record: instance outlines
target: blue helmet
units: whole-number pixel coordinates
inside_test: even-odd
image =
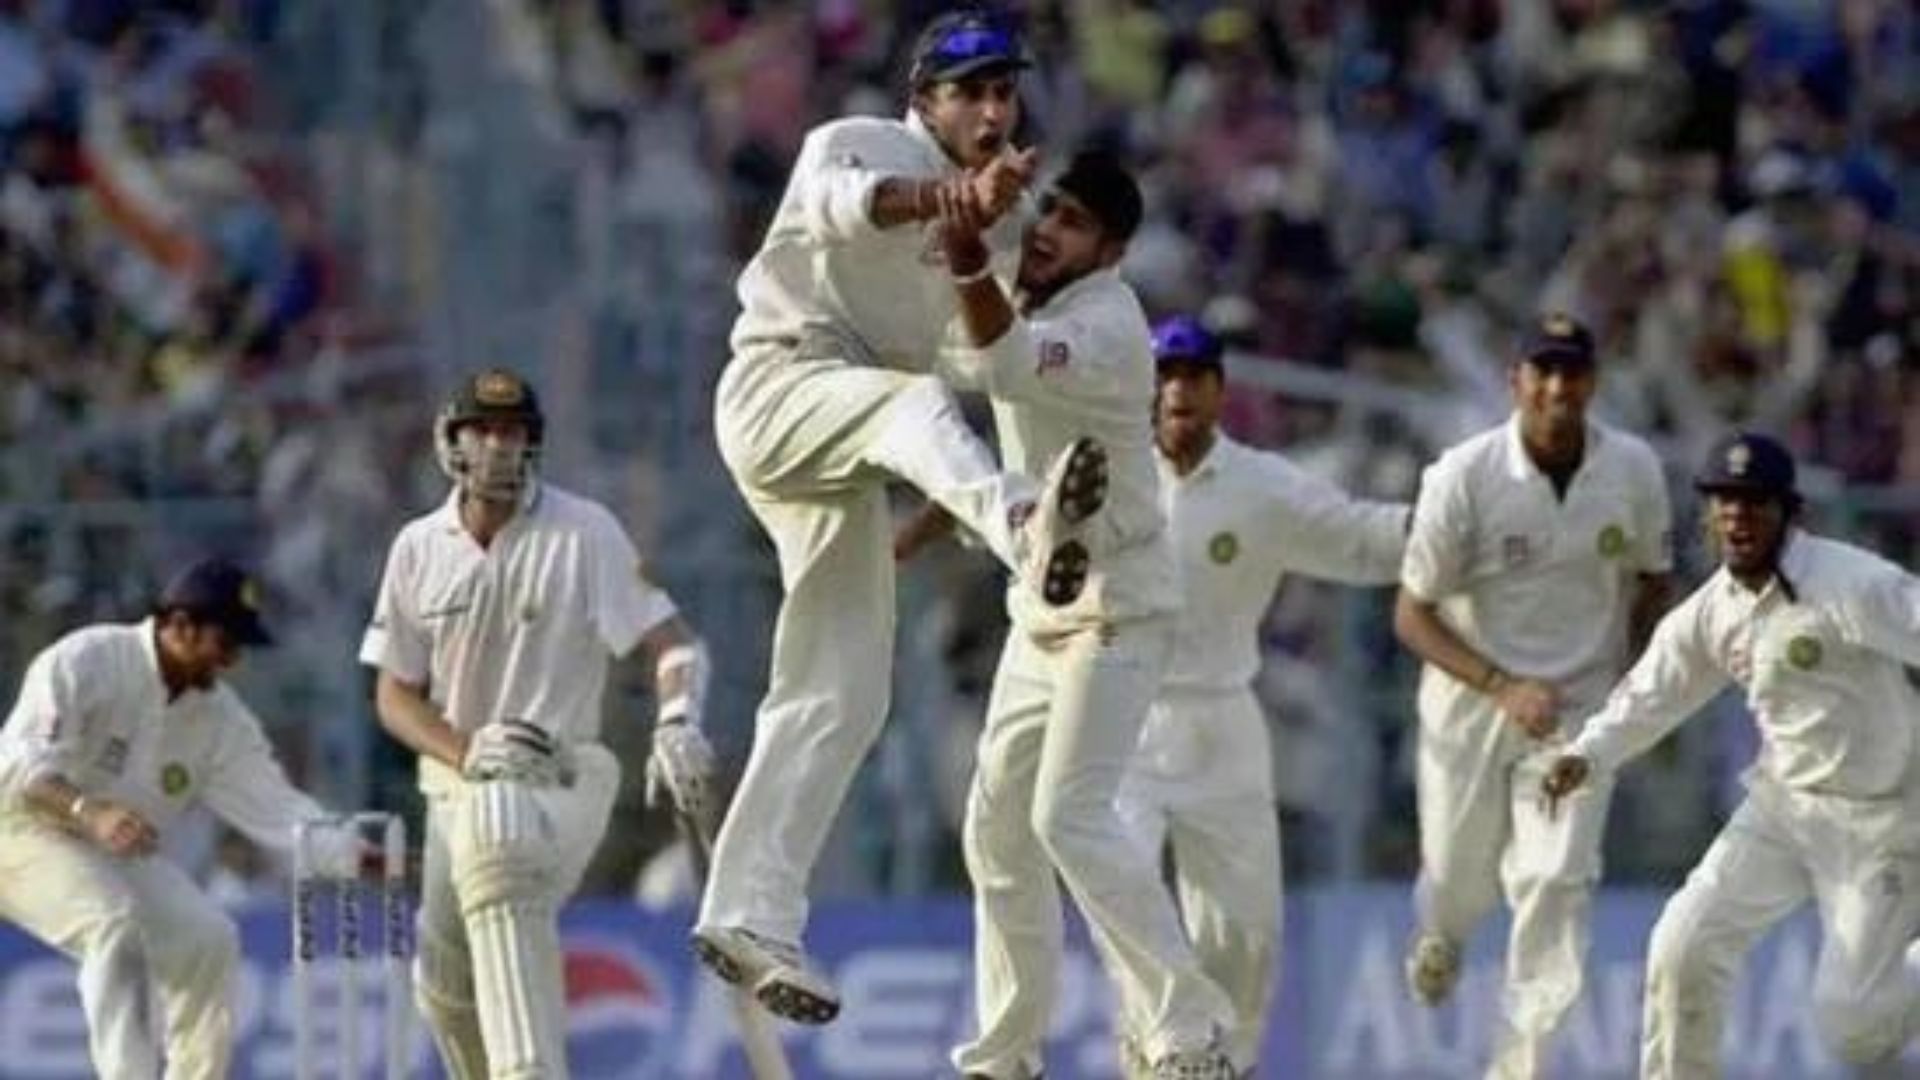
[[[1015,26],[998,11],[976,8],[949,12],[936,18],[924,28],[913,46],[909,82],[916,90],[935,83],[957,81],[972,75],[996,70],[1017,71],[1031,66],[1031,59]]]
[[[1152,332],[1152,349],[1157,367],[1176,363],[1209,367],[1224,371],[1223,343],[1194,316],[1182,314],[1168,317],[1154,326]]]
[[[1800,499],[1796,485],[1796,468],[1792,453],[1776,440],[1755,432],[1735,431],[1716,441],[1703,466],[1694,476],[1694,487],[1703,494],[1744,494],[1781,500],[1790,506],[1797,505]]]

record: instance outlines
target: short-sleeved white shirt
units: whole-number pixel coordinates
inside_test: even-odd
[[[1463,640],[1508,672],[1565,685],[1609,685],[1625,663],[1636,578],[1671,569],[1671,510],[1658,458],[1641,439],[1593,421],[1588,426],[1585,455],[1563,498],[1522,447],[1517,416],[1450,449],[1425,470],[1401,572],[1401,584],[1413,597],[1438,604],[1441,616]]]
[[[74,631],[43,651],[30,663],[17,700],[0,735],[0,787],[8,813],[21,812],[24,788],[39,775],[56,774],[87,794],[110,798],[134,809],[163,833],[182,812],[199,802],[260,844],[287,849],[294,823],[323,815],[323,808],[288,782],[255,716],[228,685],[218,681],[209,690],[186,690],[171,701],[159,667],[153,620],[131,624],[101,624]]]
[[[1643,656],[1570,748],[1606,769],[1645,751],[1732,681],[1741,687],[1763,740],[1753,770],[1791,790],[1856,798],[1885,798],[1910,780],[1920,722],[1920,697],[1906,679],[1905,666],[1920,666],[1920,580],[1878,556],[1846,544],[1795,531],[1780,562],[1787,587],[1777,579],[1758,592],[1746,588],[1722,568],[1662,620]]]
[[[946,373],[960,386],[984,390],[991,396],[1002,457],[1008,469],[1039,479],[1075,439],[1090,435],[1103,444],[1108,456],[1109,487],[1102,516],[1119,542],[1109,555],[1096,560],[1083,598],[1064,610],[1047,609],[1030,588],[1009,590],[1011,618],[1029,630],[1065,628],[1076,623],[1122,620],[1175,611],[1180,603],[1177,576],[1166,540],[1150,415],[1155,387],[1150,330],[1135,293],[1113,269],[1102,269],[1074,281],[983,349],[952,346],[942,352]]]
[[[1182,477],[1163,456],[1159,457],[1162,493],[1185,599],[1171,661],[1162,685],[1172,691],[1222,691],[1246,689],[1260,668],[1259,625],[1276,591],[1288,573],[1355,584],[1392,584],[1398,574],[1409,507],[1357,499],[1276,454],[1248,448],[1220,434],[1203,460]]]
[[[453,728],[470,732],[498,720],[515,719],[536,724],[563,741],[595,741],[599,736],[603,690],[610,661],[631,651],[646,633],[676,613],[670,598],[646,578],[640,557],[617,520],[600,504],[542,483],[486,549],[461,524],[457,492],[438,509],[404,525],[392,546],[375,610],[360,651],[361,661],[409,684],[422,686]],[[422,785],[431,790],[453,777],[440,763],[422,759]]]

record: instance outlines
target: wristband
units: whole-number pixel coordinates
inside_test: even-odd
[[[953,283],[957,286],[965,286],[974,284],[991,278],[993,272],[991,262],[989,261],[976,270],[966,274],[952,274]]]

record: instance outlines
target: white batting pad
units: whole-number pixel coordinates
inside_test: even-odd
[[[567,1074],[564,1043],[565,1025],[563,964],[554,908],[540,903],[493,903],[472,911],[467,916],[480,1025],[495,1080],[563,1080]]]

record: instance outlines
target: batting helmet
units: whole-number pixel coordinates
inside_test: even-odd
[[[535,391],[520,375],[504,369],[485,369],[465,378],[440,412],[435,424],[436,455],[444,472],[468,494],[490,499],[516,498],[531,477],[544,436],[544,418]],[[527,434],[526,443],[509,457],[480,457],[478,449],[461,443],[460,430],[470,425],[490,420],[523,424]]]
[[[1782,444],[1765,435],[1749,432],[1734,432],[1718,440],[1709,453],[1704,466],[1694,477],[1694,487],[1703,494],[1742,494],[1779,499],[1790,507],[1798,505],[1800,499],[1796,485],[1796,467],[1792,455]]]

